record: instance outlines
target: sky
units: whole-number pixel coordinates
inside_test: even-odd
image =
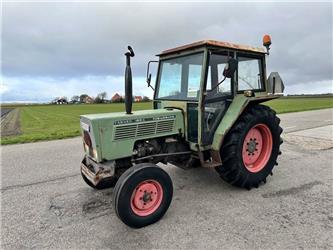
[[[47,102],[58,96],[66,96],[70,99],[74,95],[87,94],[93,96],[106,90],[110,99],[115,92],[124,94],[124,81],[125,53],[128,45],[132,46],[136,54],[132,60],[133,86],[134,94],[152,96],[153,92],[146,84],[145,79],[147,61],[158,59],[155,55],[166,49],[204,39],[218,40],[261,47],[263,34],[270,34],[272,41],[270,54],[267,60],[268,72],[279,72],[285,84],[285,94],[309,94],[333,92],[332,13],[332,2],[294,3],[283,2],[255,3],[209,2],[156,3],[92,2],[8,2],[3,2],[1,16],[1,64],[2,68],[0,91],[2,102]]]

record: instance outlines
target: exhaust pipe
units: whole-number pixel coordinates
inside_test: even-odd
[[[125,104],[126,114],[132,114],[132,99],[133,101],[132,92],[132,75],[130,63],[130,58],[135,56],[133,49],[132,50],[131,46],[127,46],[129,51],[125,53],[126,59],[125,79]]]

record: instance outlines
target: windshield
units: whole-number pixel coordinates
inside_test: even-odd
[[[199,98],[201,77],[203,58],[203,53],[195,54],[161,61],[159,72],[159,77],[157,85],[158,86],[157,90],[156,99],[182,100],[198,100]]]

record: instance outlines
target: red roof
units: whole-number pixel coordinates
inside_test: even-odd
[[[112,101],[117,100],[118,100],[122,97],[117,93],[115,94],[114,95],[111,99]]]
[[[265,53],[265,51],[263,48],[259,48],[245,45],[234,44],[232,43],[220,41],[210,40],[203,40],[201,41],[200,41],[188,44],[170,49],[162,51],[162,52],[159,56],[181,51],[190,49],[202,46],[214,46],[223,48],[227,48],[239,50],[255,52],[260,53]]]

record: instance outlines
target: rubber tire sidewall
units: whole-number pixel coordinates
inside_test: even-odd
[[[277,159],[279,150],[280,142],[280,135],[278,131],[278,127],[275,127],[275,123],[266,116],[260,117],[255,117],[252,122],[247,123],[246,126],[240,136],[239,144],[237,146],[238,150],[237,151],[237,158],[239,157],[241,159],[241,163],[242,167],[241,171],[245,171],[248,175],[248,181],[251,183],[255,183],[264,179],[271,173]],[[268,161],[263,168],[259,171],[254,173],[248,170],[245,166],[243,160],[242,152],[243,146],[244,141],[247,134],[251,128],[258,124],[262,124],[266,125],[269,129],[272,135],[273,143],[272,147],[272,151]]]
[[[276,163],[281,142],[280,141],[280,135],[282,130],[279,126],[279,120],[276,116],[274,111],[263,105],[255,105],[257,106],[250,107],[240,118],[233,127],[224,140],[224,144],[221,149],[222,166],[216,169],[224,180],[229,183],[236,186],[249,188],[254,187],[258,187],[259,184],[266,181],[266,177],[271,173]],[[254,173],[249,171],[245,166],[243,162],[242,150],[244,141],[247,134],[251,128],[259,124],[265,124],[269,129],[272,135],[273,144],[272,147],[272,151],[269,159],[265,166],[259,171]],[[237,170],[237,173],[229,173]],[[236,150],[230,150],[231,147]],[[235,141],[236,145],[232,145]],[[232,156],[228,155],[232,153]]]
[[[117,216],[127,225],[134,228],[138,228],[143,227],[156,222],[161,219],[169,207],[172,199],[173,191],[173,187],[171,179],[167,173],[162,169],[154,164],[148,163],[142,163],[128,169],[119,179],[116,185],[113,196],[113,202]],[[146,216],[139,216],[135,214],[132,210],[131,205],[131,197],[135,188],[137,187],[137,185],[146,180],[154,180],[159,182],[162,187],[163,191],[163,196],[162,201],[158,209],[150,215]]]

